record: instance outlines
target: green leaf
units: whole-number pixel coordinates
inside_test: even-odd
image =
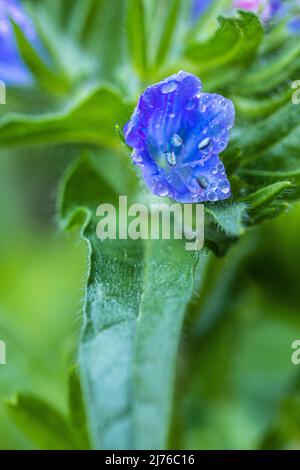
[[[78,39],[83,41],[93,28],[93,23],[96,19],[98,14],[99,9],[101,9],[99,4],[104,2],[101,0],[86,0],[83,2],[75,2],[71,11],[69,12],[70,16],[70,21],[69,28],[72,34]]]
[[[45,402],[31,395],[19,394],[17,397],[7,402],[8,409],[12,417],[21,429],[24,429],[25,433],[30,436],[33,441],[38,444],[41,449],[50,450],[67,450],[76,449],[76,442],[74,439],[68,423],[61,413]]]
[[[244,220],[245,212],[247,207],[246,204],[240,203],[232,203],[230,204],[222,204],[207,206],[205,210],[206,212],[219,227],[219,228],[225,232],[228,236],[237,237],[245,233],[244,224]]]
[[[69,396],[70,418],[72,428],[77,437],[81,449],[89,449],[89,442],[87,425],[87,421],[82,392],[80,381],[78,366],[74,366],[70,371],[69,376]]]
[[[127,21],[127,28],[129,51],[132,61],[134,67],[141,77],[144,78],[147,67],[147,48],[146,39],[145,18],[145,14],[144,9],[143,0],[128,0]]]
[[[232,96],[233,101],[237,112],[240,117],[244,116],[251,119],[257,119],[257,116],[260,116],[261,120],[271,114],[285,104],[291,99],[292,94],[292,90],[288,89],[284,91],[275,96],[269,97],[269,96],[257,99],[247,96],[248,97],[238,96]]]
[[[297,169],[288,171],[280,170],[276,171],[255,169],[241,168],[238,173],[247,181],[258,184],[269,182],[288,180],[298,186],[300,182],[300,169]],[[293,195],[297,196],[293,190]]]
[[[197,63],[197,70],[206,72],[209,68],[219,67],[234,62],[238,62],[238,64],[249,62],[253,57],[263,37],[263,28],[257,16],[252,13],[240,10],[233,16],[219,16],[219,27],[214,36],[203,42],[194,41],[189,44],[186,50],[186,57],[191,60]]]
[[[36,116],[26,115],[9,115],[0,121],[0,145],[13,146],[41,144],[76,143],[84,143],[102,145],[109,147],[118,147],[119,143],[115,131],[115,126],[117,123],[124,124],[129,114],[129,110],[118,91],[112,87],[100,85],[87,91],[77,98],[63,111],[55,113]]]
[[[175,33],[176,24],[180,10],[181,4],[181,0],[172,0],[172,4],[169,11],[159,43],[155,61],[155,64],[157,67],[162,65],[166,58],[168,54],[172,42],[174,31]]]
[[[224,153],[225,165],[227,161],[229,169],[236,168],[238,162],[246,163],[252,161],[257,160],[268,150],[276,144],[278,144],[291,135],[293,131],[299,132],[299,126],[300,108],[299,106],[288,103],[267,118],[249,127],[237,129],[233,135],[229,148]]]
[[[289,79],[300,66],[300,47],[299,42],[292,39],[292,40],[279,50],[278,54],[268,60],[262,60],[254,62],[248,73],[243,76],[235,88],[238,90],[243,90],[247,97],[252,92],[260,93],[270,91],[282,82]]]
[[[79,350],[79,359],[83,389],[93,443],[96,448],[113,449],[160,449],[166,446],[171,410],[173,384],[178,344],[186,307],[193,294],[195,271],[199,272],[206,259],[205,252],[201,253],[186,251],[181,240],[106,240],[101,242],[96,235],[96,207],[103,202],[118,203],[118,199],[112,187],[101,178],[100,167],[96,168],[92,161],[86,156],[71,167],[62,183],[60,194],[60,212],[68,227],[79,223],[83,225],[82,234],[89,247],[89,273],[87,281],[84,311],[84,329]]]
[[[50,92],[57,93],[66,93],[70,87],[70,84],[66,76],[63,76],[62,73],[56,73],[48,67],[26,37],[18,24],[14,22],[12,22],[17,42],[22,58],[27,66],[41,86]]]
[[[247,217],[247,211],[246,213],[247,206],[243,203],[230,202],[232,203],[207,204],[205,208],[205,212],[208,217],[206,217],[205,228],[205,245],[218,256],[224,256],[227,251],[245,232],[245,221]]]
[[[291,186],[291,182],[287,181],[280,181],[282,182],[275,183],[271,185],[264,187],[255,192],[250,194],[242,199],[248,206],[249,204],[249,210],[254,210],[259,208],[268,204],[278,197],[280,194]]]

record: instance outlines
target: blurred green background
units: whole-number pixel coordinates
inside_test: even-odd
[[[229,449],[300,448],[300,366],[291,364],[292,341],[300,338],[300,246],[299,242],[300,222],[300,205],[294,205],[289,211],[277,219],[247,232],[225,258],[219,259],[212,255],[208,261],[206,281],[190,307],[186,320],[180,349],[170,447],[186,449]],[[55,147],[42,149],[0,150],[0,340],[5,340],[7,347],[7,365],[0,365],[0,449],[26,449],[39,448],[39,444],[29,438],[27,430],[35,426],[31,419],[25,418],[22,429],[18,427],[6,403],[19,392],[35,395],[66,415],[68,411],[68,375],[70,366],[76,362],[76,344],[81,324],[81,310],[87,263],[86,246],[81,242],[77,231],[66,234],[58,230],[55,219],[55,198],[59,179],[70,162],[80,153],[79,149]],[[91,37],[90,53],[117,60],[117,53],[112,56],[103,31],[101,41]],[[31,111],[56,108],[56,102],[44,102],[40,94],[40,102],[33,102]],[[104,68],[100,72],[100,78],[111,78],[112,68]],[[101,22],[111,27],[118,12]],[[19,110],[17,101],[12,107]],[[120,45],[116,36],[116,50]],[[44,0],[49,5],[58,3]],[[110,14],[116,10],[112,6]]]

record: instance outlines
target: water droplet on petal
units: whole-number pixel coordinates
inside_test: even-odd
[[[212,175],[216,175],[218,172],[217,168],[213,168],[211,171]]]
[[[198,149],[201,150],[205,148],[209,145],[210,141],[210,138],[208,137],[204,138],[198,145]]]
[[[219,162],[216,166],[216,167],[218,171],[222,171],[224,168],[224,167],[223,163]]]
[[[176,164],[176,156],[174,152],[166,152],[165,154],[167,161],[170,166],[175,166]]]
[[[162,94],[167,94],[172,92],[176,90],[178,86],[178,83],[174,80],[170,80],[172,81],[165,82],[161,84],[160,90]]]
[[[216,195],[215,191],[210,191],[207,195],[208,200],[214,202],[212,201],[216,201],[217,199],[217,193]]]
[[[207,188],[209,183],[207,178],[204,176],[199,176],[197,179],[200,185],[203,189],[206,189]]]
[[[186,110],[191,110],[195,108],[196,104],[196,102],[197,102],[195,98],[191,98],[187,101],[186,106]]]
[[[171,142],[174,147],[180,147],[182,145],[183,141],[183,140],[178,134],[174,134],[171,139]]]
[[[205,113],[207,109],[207,106],[206,105],[202,105],[200,108],[200,112],[203,113]]]
[[[167,187],[165,185],[161,184],[160,183],[157,187],[157,191],[158,195],[162,197],[166,197],[167,196],[169,192]]]
[[[228,194],[230,190],[230,185],[228,181],[227,180],[223,180],[219,182],[219,187],[220,191],[224,194]]]

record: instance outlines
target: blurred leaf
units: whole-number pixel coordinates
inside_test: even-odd
[[[232,96],[238,115],[252,119],[257,119],[257,116],[260,116],[260,118],[264,118],[271,114],[278,109],[288,102],[291,98],[292,92],[290,89],[285,89],[282,93],[277,93],[270,97],[269,94],[265,97],[256,99],[242,96]]]
[[[76,436],[78,436],[79,446],[82,449],[89,449],[89,442],[87,425],[87,421],[82,392],[78,368],[74,366],[70,371],[69,376],[69,397],[70,415],[70,419],[73,431]]]
[[[204,70],[205,72],[210,68],[225,65],[232,62],[245,63],[252,59],[263,37],[263,28],[257,16],[253,13],[240,10],[233,16],[219,16],[219,27],[215,35],[204,42],[193,41],[187,46],[186,53],[187,58],[197,63],[197,67],[199,71]]]
[[[288,103],[265,119],[251,126],[244,129],[237,129],[228,149],[224,153],[225,164],[228,162],[229,167],[238,162],[245,163],[249,161],[256,160],[261,156],[261,154],[290,135],[292,138],[292,132],[294,129],[298,132],[299,126],[300,107],[292,104]]]
[[[116,123],[124,123],[129,113],[128,107],[124,102],[118,91],[111,87],[103,85],[100,85],[88,91],[74,101],[66,110],[56,113],[42,115],[38,116],[22,115],[11,115],[3,118],[0,122],[0,145],[13,146],[41,144],[78,143],[96,144],[111,147],[117,147],[119,144],[116,137],[115,128]]]
[[[93,28],[93,23],[96,19],[98,14],[99,9],[101,9],[101,3],[103,3],[103,0],[86,0],[83,2],[75,2],[71,11],[69,11],[70,17],[70,26],[71,34],[75,36],[79,40],[84,41],[86,37],[90,32]]]
[[[80,50],[79,61],[84,51],[94,62],[94,68],[91,72],[92,76],[113,82],[119,81],[120,75],[119,70],[124,58],[124,41],[125,37],[124,18],[124,12],[127,1],[111,0],[75,0],[74,7],[67,21],[68,34],[70,41]]]
[[[70,430],[68,423],[60,413],[45,402],[35,397],[28,395],[20,394],[14,399],[7,402],[8,409],[13,418],[17,423],[42,449],[53,450],[70,450],[76,448],[76,443]]]
[[[129,51],[131,56],[132,62],[137,72],[140,74],[141,78],[145,78],[145,73],[147,66],[147,45],[146,41],[145,20],[145,15],[143,3],[143,0],[128,0],[127,19],[127,27],[128,39]]]
[[[181,0],[172,0],[172,4],[169,8],[168,14],[160,40],[156,56],[155,63],[157,67],[161,66],[165,60],[168,54],[170,47],[172,43],[173,35],[175,31],[176,25],[180,11],[181,4]]]
[[[199,329],[202,338],[188,344],[181,381],[178,385],[181,400],[175,404],[181,411],[178,417],[181,421],[179,441],[177,437],[176,448],[203,449],[258,449],[262,439],[277,415],[280,404],[292,388],[298,373],[290,360],[290,346],[300,325],[298,311],[290,311],[267,298],[263,282],[254,287],[248,278],[240,275],[232,285],[231,300],[217,316],[213,318],[213,328],[209,329],[207,336],[203,335],[203,329]],[[230,267],[230,254],[228,261]],[[253,252],[249,258],[253,258]]]
[[[43,87],[47,90],[54,93],[66,93],[70,86],[70,85],[66,77],[52,71],[46,64],[34,48],[26,37],[19,25],[13,22],[13,26],[18,45],[22,58],[34,77],[39,83]]]
[[[292,39],[287,44],[271,57],[266,57],[265,61],[260,58],[252,64],[251,68],[247,72],[236,85],[234,88],[238,93],[243,93],[247,96],[251,93],[261,93],[270,91],[276,87],[281,83],[289,79],[296,71],[300,69],[300,48],[298,40]],[[289,88],[289,83],[285,85]]]
[[[262,188],[255,192],[243,198],[244,202],[249,205],[249,211],[259,208],[268,204],[271,202],[283,192],[291,186],[291,183],[288,181],[282,181]]]

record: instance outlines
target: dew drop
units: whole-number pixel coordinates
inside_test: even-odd
[[[199,150],[203,150],[202,149],[207,147],[208,146],[210,142],[210,138],[208,137],[205,138],[199,143],[198,148]]]
[[[191,98],[187,101],[186,106],[186,110],[191,110],[195,108],[196,104],[196,100],[195,98]]]
[[[222,171],[224,168],[224,167],[223,163],[219,162],[216,166],[216,167],[218,171]]]
[[[167,187],[161,184],[157,186],[157,191],[158,195],[162,197],[166,197],[167,196],[169,192]]]
[[[175,135],[174,133],[171,139],[171,142],[174,147],[179,147],[183,144],[183,140],[179,135],[175,133]]]
[[[218,172],[217,168],[213,168],[211,172],[213,174],[211,175],[216,175]]]
[[[172,92],[176,90],[178,86],[178,84],[175,80],[171,80],[171,81],[163,83],[160,88],[161,93],[163,94],[167,94]]]
[[[207,106],[206,105],[202,105],[200,108],[200,112],[203,113],[205,113],[207,109]]]
[[[201,188],[205,189],[207,188],[209,183],[207,178],[204,176],[199,176],[197,179],[201,187]]]
[[[228,181],[227,180],[223,180],[219,182],[219,187],[220,191],[224,194],[228,194],[230,190],[230,185]]]
[[[210,191],[207,195],[208,200],[214,202],[212,201],[216,201],[217,199],[217,193],[216,195],[215,191]]]
[[[176,164],[176,156],[174,152],[166,152],[165,154],[167,161],[170,166],[175,166]]]

